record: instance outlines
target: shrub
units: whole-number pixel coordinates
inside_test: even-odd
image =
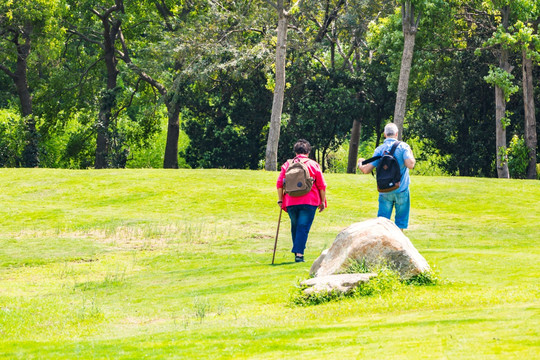
[[[347,293],[347,294],[340,292],[335,291],[318,293],[306,294],[302,291],[307,287],[298,284],[296,288],[293,292],[291,296],[291,304],[297,306],[305,306],[316,305],[333,301],[339,300],[353,295],[353,292]]]
[[[11,111],[8,109],[0,109],[0,167],[17,167],[21,165],[25,139],[24,124],[22,119],[15,111]]]
[[[424,272],[406,280],[402,280],[399,272],[386,262],[382,261],[377,265],[371,267],[367,265],[365,261],[359,261],[355,260],[350,262],[346,269],[342,272],[347,274],[362,273],[375,273],[378,275],[365,283],[360,283],[357,287],[346,293],[336,291],[307,294],[303,291],[308,287],[300,285],[300,280],[291,295],[290,301],[292,305],[299,306],[305,306],[316,305],[333,301],[337,301],[346,298],[361,297],[379,295],[391,293],[400,290],[407,286],[433,286],[441,283],[437,273],[433,271]]]
[[[408,285],[425,286],[431,286],[436,285],[441,283],[441,281],[437,273],[433,271],[428,271],[419,274],[408,279],[404,282]]]
[[[387,265],[383,264],[375,271],[371,271],[377,273],[377,276],[373,278],[369,281],[365,283],[361,283],[354,291],[354,295],[359,296],[369,296],[376,295],[393,292],[402,288],[404,285],[401,280],[400,276],[398,272]]]
[[[514,135],[511,140],[508,149],[508,166],[511,178],[526,178],[527,174],[527,169],[529,162],[529,150],[525,143],[524,138]]]

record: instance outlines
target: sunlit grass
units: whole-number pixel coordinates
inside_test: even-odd
[[[270,265],[279,210],[275,204],[275,173],[257,171],[199,170],[134,170],[78,171],[35,169],[0,169],[0,358],[12,359],[103,358],[127,359],[140,358],[227,358],[274,359],[313,358],[438,359],[442,358],[531,359],[540,352],[540,233],[540,182],[532,181],[435,177],[413,177],[411,226],[406,234],[443,280],[434,286],[398,286],[392,291],[304,307],[291,305],[290,298],[298,281],[306,279],[312,262],[332,242],[339,231],[355,222],[375,217],[377,206],[374,180],[371,176],[327,174],[329,208],[316,216],[309,238],[305,264],[295,264],[291,255],[287,215],[283,216],[275,266]]]

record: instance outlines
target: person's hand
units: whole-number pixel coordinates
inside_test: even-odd
[[[318,208],[320,213],[321,212],[325,209],[326,205],[325,207],[325,202],[323,201],[319,204]]]
[[[282,200],[278,200],[277,203],[277,204],[281,209],[282,205]]]
[[[358,165],[359,169],[363,164],[362,164],[365,159],[364,158],[360,158],[358,161],[357,167]]]

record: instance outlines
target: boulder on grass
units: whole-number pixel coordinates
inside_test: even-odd
[[[360,273],[358,274],[348,274],[330,275],[312,278],[302,281],[300,284],[308,287],[302,291],[306,294],[321,293],[328,293],[334,291],[343,293],[347,293],[356,287],[360,283],[366,283],[373,277],[377,276],[377,274],[371,273]]]
[[[369,268],[385,262],[398,271],[403,279],[407,279],[411,277],[430,270],[428,263],[425,259],[416,249],[411,242],[393,222],[383,217],[373,219],[353,224],[339,233],[330,248],[324,251],[315,261],[310,270],[310,275],[317,277],[335,274],[343,272],[352,261],[363,263]]]

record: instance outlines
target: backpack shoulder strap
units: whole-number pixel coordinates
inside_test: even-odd
[[[304,164],[311,160],[310,158],[302,158],[298,156],[297,156],[292,159],[288,160],[289,161],[292,163],[295,162],[305,163]]]
[[[383,157],[381,155],[377,155],[363,161],[362,164],[367,164],[373,162]],[[396,141],[391,148],[391,149],[389,153],[392,157],[396,149],[400,142],[401,141]]]
[[[363,161],[362,160],[362,164],[367,164],[380,159],[382,157],[379,155],[372,157]]]
[[[392,157],[397,147],[401,142],[400,141],[396,141],[392,146],[390,151],[389,153]]]

